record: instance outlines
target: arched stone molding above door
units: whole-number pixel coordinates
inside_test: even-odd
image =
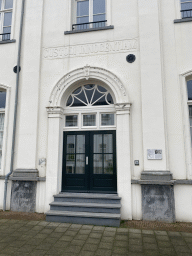
[[[73,70],[68,73],[61,78],[54,87],[50,96],[49,100],[50,106],[62,106],[62,102],[63,96],[68,90],[71,86],[72,85],[74,85],[83,81],[87,81],[88,84],[90,80],[94,81],[98,81],[101,82],[107,86],[108,86],[112,93],[115,98],[115,103],[127,103],[129,102],[129,98],[126,89],[120,79],[114,74],[110,71],[107,70],[103,68],[94,67],[87,65],[86,66]]]
[[[63,114],[67,112],[66,101],[71,93],[80,86],[91,84],[97,84],[106,88],[111,95],[114,103],[113,107],[116,114],[116,128],[117,168],[117,191],[123,202],[121,210],[121,215],[123,219],[132,219],[131,181],[130,137],[130,110],[131,106],[126,88],[118,77],[110,71],[105,69],[87,65],[85,66],[71,71],[62,77],[53,88],[49,100],[49,106],[47,106],[48,118],[48,143],[47,156],[46,179],[46,207],[49,207],[49,203],[53,200],[53,195],[61,191],[61,181],[62,177],[63,127],[64,121]]]

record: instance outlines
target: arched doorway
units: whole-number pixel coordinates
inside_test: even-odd
[[[105,192],[115,193],[117,189],[116,160],[116,119],[114,101],[110,92],[105,85],[105,87],[98,84],[88,84],[84,81],[83,85],[77,87],[67,98],[64,109],[65,119],[63,139],[63,157],[62,180],[62,191],[95,192]]]
[[[100,138],[104,139],[104,131],[116,133],[116,139],[113,143],[114,146],[116,142],[116,151],[107,154],[116,154],[116,172],[117,180],[116,185],[118,194],[122,199],[121,215],[123,219],[132,219],[131,194],[131,164],[130,141],[130,109],[131,105],[125,88],[120,79],[113,73],[102,68],[87,66],[73,70],[61,78],[54,87],[49,98],[49,106],[47,107],[48,117],[48,136],[47,155],[46,178],[46,199],[45,203],[47,211],[49,208],[49,204],[53,200],[53,196],[63,190],[63,185],[62,181],[63,173],[63,155],[68,154],[63,151],[63,145],[68,144],[63,135],[68,132],[79,132],[76,136],[84,132],[90,132],[89,136],[93,138],[89,140],[89,144],[93,142],[94,132],[97,136],[101,132]],[[70,95],[80,93],[80,91],[74,92],[77,88],[88,85],[97,85],[103,87],[110,94],[114,104],[95,105],[91,106],[91,101],[87,105],[81,102],[83,106],[71,107],[66,105],[69,99]],[[109,127],[100,125],[101,123],[101,114],[110,114],[114,113],[115,126],[111,125]],[[92,122],[95,120],[90,121],[91,117],[84,117],[84,115],[92,115],[95,114],[96,125],[83,126],[83,121]],[[72,117],[66,120],[66,116],[71,116],[77,115],[79,119],[76,127],[70,126],[66,128],[66,121],[70,123],[76,122],[77,118]],[[86,154],[83,156],[85,166],[86,164]],[[99,153],[95,151],[92,154],[91,159],[93,159],[93,155]],[[104,151],[104,145],[102,145],[100,149]],[[71,166],[69,172],[74,170],[72,166]],[[91,188],[91,182],[89,178],[89,185]],[[111,190],[116,190],[115,185]],[[101,159],[105,157],[103,152]],[[91,161],[88,157],[88,163]],[[71,145],[71,148],[76,147]],[[90,173],[86,176],[89,177]],[[91,162],[93,165],[93,160]]]

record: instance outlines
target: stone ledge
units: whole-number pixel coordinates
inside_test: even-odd
[[[8,40],[0,41],[0,44],[6,44],[11,43],[15,43],[17,41],[14,39],[10,40]]]
[[[174,20],[174,23],[180,23],[187,22],[191,22],[192,20],[192,16],[191,18],[177,19]]]
[[[64,35],[74,34],[88,32],[98,31],[103,30],[114,29],[114,26],[112,25],[110,26],[108,26],[97,28],[84,29],[73,31],[64,31]]]
[[[150,181],[157,181],[161,182],[161,181],[165,182],[173,180],[172,173],[169,171],[143,171],[141,174],[141,180]]]
[[[46,181],[46,177],[38,177],[34,178],[30,177],[11,177],[8,179],[15,181]]]
[[[177,180],[163,181],[151,180],[149,181],[137,179],[132,179],[131,182],[131,184],[146,185],[151,185],[149,184],[154,185],[154,184],[158,185],[192,185],[192,180]]]

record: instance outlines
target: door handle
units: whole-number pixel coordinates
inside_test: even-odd
[[[88,156],[86,156],[86,165],[88,165]]]

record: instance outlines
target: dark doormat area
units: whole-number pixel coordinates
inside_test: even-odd
[[[123,228],[139,229],[152,230],[175,231],[176,232],[185,232],[192,233],[192,223],[188,222],[183,222],[169,223],[154,221],[131,220],[129,221],[121,221],[121,223],[120,227]],[[44,213],[32,213],[22,212],[4,211],[0,210],[0,219],[5,219],[22,220],[45,221],[46,217]]]

